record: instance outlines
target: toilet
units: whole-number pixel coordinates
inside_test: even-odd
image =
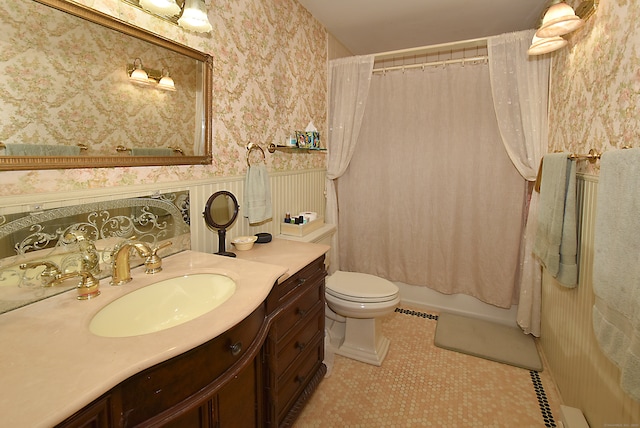
[[[390,281],[370,274],[337,271],[326,278],[325,291],[325,328],[327,348],[324,355],[334,353],[362,362],[380,366],[387,354],[391,341],[381,333],[381,317],[393,312],[399,303],[400,299],[398,287]],[[304,242],[322,243],[329,246],[336,229],[335,225],[325,225],[320,229],[302,237],[296,236],[279,235],[280,238]],[[329,256],[327,255],[325,262],[328,268]]]
[[[369,274],[350,272],[337,271],[327,278],[325,292],[326,302],[325,313],[326,317],[325,324],[329,338],[329,343],[335,350],[336,354],[374,365],[380,366],[387,354],[391,341],[381,333],[381,317],[393,312],[400,301],[399,290],[397,286],[385,279]]]

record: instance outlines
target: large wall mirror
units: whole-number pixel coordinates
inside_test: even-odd
[[[13,0],[0,3],[0,50],[3,54],[0,63],[0,170],[48,169],[127,166],[211,164],[212,56],[168,40],[81,5],[64,0]],[[134,80],[129,76],[134,68],[143,68],[148,74],[147,81]],[[157,83],[163,75],[173,79],[175,90],[165,90]]]

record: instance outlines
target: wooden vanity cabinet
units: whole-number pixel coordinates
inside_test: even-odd
[[[290,427],[305,403],[316,388],[326,372],[326,367],[323,363],[324,355],[324,289],[326,273],[324,263],[324,255],[274,287],[267,300],[267,311],[271,326],[265,345],[266,368],[265,369],[267,426],[276,427]]]
[[[202,427],[285,427],[291,425],[325,374],[324,357],[324,289],[326,272],[322,256],[274,287],[263,304],[250,315],[230,330],[200,346],[141,372],[126,380],[62,423],[60,427],[177,427],[181,428]]]
[[[127,427],[139,426],[152,427],[257,427],[263,425],[263,403],[262,346],[265,340],[268,326],[265,322],[265,305],[263,304],[237,325],[221,335],[198,347],[134,375],[114,388],[107,394],[62,423],[61,427],[100,427],[104,426]]]

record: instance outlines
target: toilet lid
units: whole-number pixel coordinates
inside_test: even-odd
[[[394,284],[387,280],[376,276],[362,273],[337,271],[326,279],[326,293],[345,300],[359,302],[382,302],[392,300],[397,297],[399,290]]]

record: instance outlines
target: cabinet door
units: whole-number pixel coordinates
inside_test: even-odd
[[[217,395],[217,409],[212,410],[217,414],[217,427],[224,428],[248,428],[257,427],[261,425],[257,417],[263,413],[258,411],[258,405],[261,400],[257,385],[258,377],[256,374],[256,360],[225,385]]]
[[[162,428],[209,428],[213,427],[212,414],[212,402],[210,401],[200,406],[192,409],[191,409],[167,423],[161,424]]]
[[[86,407],[59,425],[59,427],[70,428],[108,428],[112,426],[110,415],[110,395],[102,397]]]

